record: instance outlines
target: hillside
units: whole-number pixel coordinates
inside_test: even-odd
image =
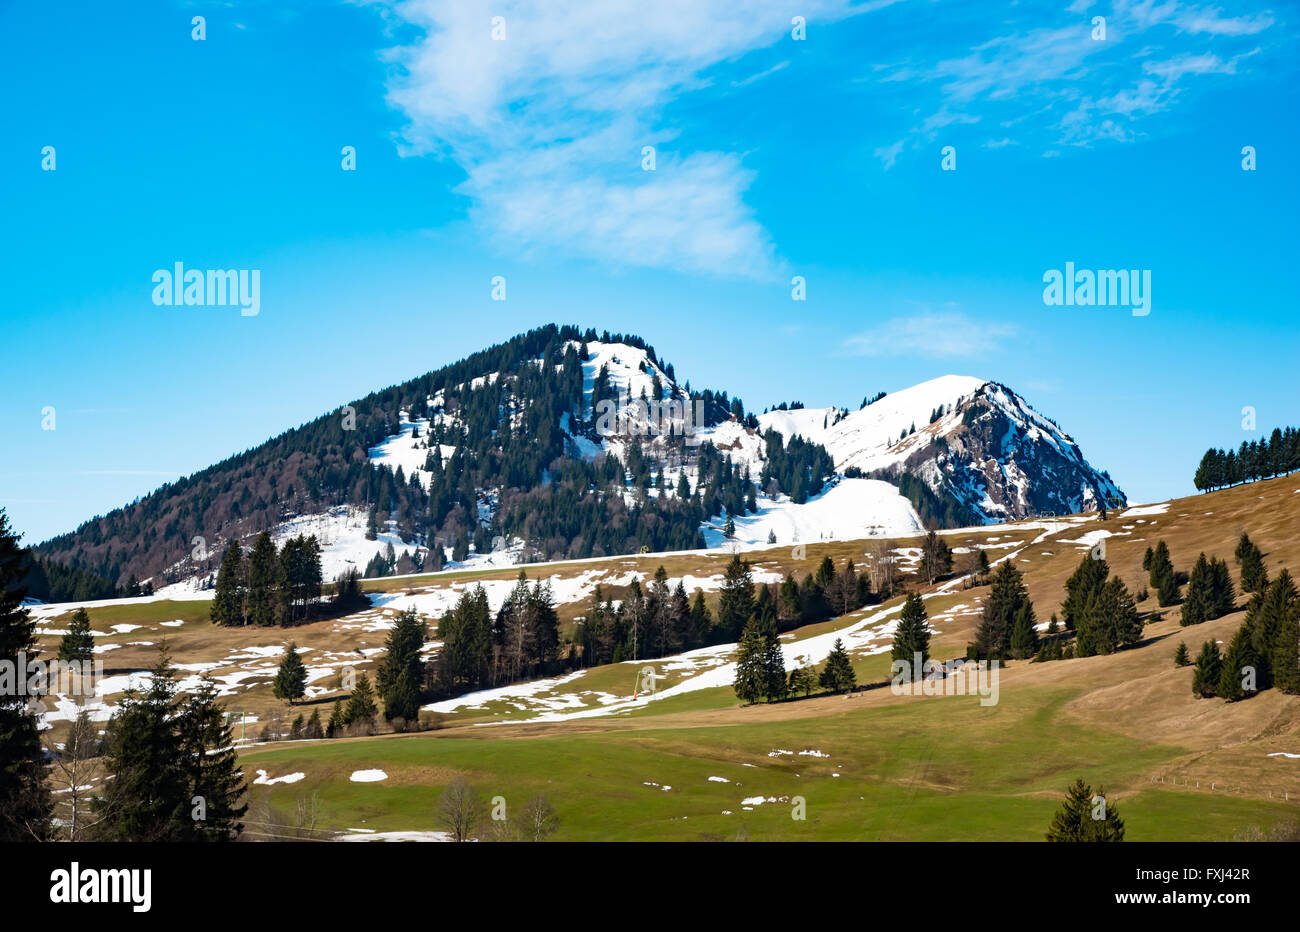
[[[1001,673],[996,704],[982,705],[972,696],[905,696],[881,689],[741,707],[730,687],[734,645],[725,644],[667,657],[604,665],[428,704],[422,716],[437,729],[415,734],[256,744],[263,727],[315,708],[325,713],[342,692],[337,677],[346,668],[374,671],[397,611],[412,607],[435,622],[469,586],[482,582],[493,610],[503,604],[518,568],[369,581],[373,606],[351,616],[299,626],[292,632],[309,668],[308,696],[296,710],[274,699],[269,687],[289,632],[276,628],[219,629],[206,621],[207,602],[151,598],[89,606],[109,675],[95,720],[105,720],[122,689],[142,682],[164,638],[191,689],[201,671],[214,677],[232,710],[255,803],[270,817],[318,794],[321,827],[345,834],[432,832],[436,796],[456,775],[513,800],[546,793],[561,816],[559,838],[676,840],[745,837],[757,839],[1039,839],[1064,786],[1077,775],[1103,785],[1128,822],[1130,840],[1228,840],[1300,821],[1300,699],[1273,689],[1237,704],[1192,696],[1190,669],[1173,666],[1177,643],[1227,642],[1243,620],[1244,597],[1229,615],[1191,628],[1179,627],[1179,607],[1159,608],[1152,593],[1138,604],[1147,624],[1138,645],[1114,654],[1038,663],[1011,661]],[[952,530],[943,535],[959,556],[983,549],[993,563],[1012,562],[1022,572],[1041,622],[1060,609],[1066,580],[1100,540],[1111,570],[1136,590],[1143,588],[1142,553],[1157,540],[1166,541],[1177,569],[1186,572],[1200,552],[1229,559],[1242,530],[1262,548],[1270,575],[1300,566],[1300,547],[1290,530],[1300,518],[1300,488],[1291,476],[1113,513],[1103,522],[1085,514]],[[529,576],[550,583],[567,638],[590,607],[597,584],[616,599],[662,564],[670,580],[703,592],[715,608],[728,555],[717,551],[616,557],[530,567]],[[847,645],[860,684],[884,681],[900,597],[784,634],[786,667],[821,661],[837,637]],[[888,543],[902,563],[905,584],[924,593],[938,659],[962,657],[990,590],[957,574],[930,587],[916,575],[918,538],[896,538]],[[879,557],[870,540],[838,540],[749,552],[756,584],[811,572],[824,557],[869,566]],[[35,608],[44,647],[54,648],[71,605]],[[59,698],[46,719],[57,735],[75,708]],[[791,823],[788,800],[799,794],[810,805],[808,822]],[[653,694],[634,696],[646,665],[659,674]],[[355,774],[383,774],[361,785]]]
[[[40,555],[128,587],[134,579],[174,593],[208,587],[226,543],[269,530],[278,543],[304,532],[319,538],[327,581],[350,569],[377,575],[720,546],[730,525],[740,545],[910,534],[927,526],[952,527],[1123,505],[1124,495],[1105,473],[1094,471],[1070,437],[1003,385],[951,375],[884,396],[860,409],[774,410],[756,416],[725,392],[695,391],[640,337],[549,325],[341,408],[38,546]]]

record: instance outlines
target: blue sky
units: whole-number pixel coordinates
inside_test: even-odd
[[[31,543],[355,398],[551,320],[642,334],[695,386],[723,387],[756,411],[783,400],[856,406],[864,396],[953,372],[1000,380],[1059,422],[1139,502],[1186,494],[1200,452],[1300,420],[1294,377],[1297,184],[1296,10],[1230,3],[1161,3],[693,2],[235,3],[7,4],[0,11],[5,131],[0,153],[6,354],[0,421],[0,504]],[[1152,313],[1136,318],[1124,307],[1045,307],[1042,275],[1065,266],[1151,270]],[[151,275],[179,260],[191,268],[260,269],[262,309],[154,306]],[[790,300],[792,276],[807,279],[807,301]],[[341,147],[356,147],[357,171],[341,170]],[[507,301],[490,300],[495,275],[507,277]],[[1259,431],[1242,430],[1242,407],[1256,408]],[[1256,148],[1257,170],[1242,171],[1242,147]],[[642,171],[643,146],[656,147],[655,172]],[[956,171],[941,170],[943,147],[956,148]],[[55,147],[56,170],[41,171],[44,146]],[[193,40],[191,17],[205,17],[206,39]],[[505,40],[492,39],[492,16],[504,16]],[[794,15],[806,18],[805,39],[791,36]],[[55,430],[41,429],[46,406],[56,409]],[[1106,38],[1093,39],[1095,16],[1106,18]]]

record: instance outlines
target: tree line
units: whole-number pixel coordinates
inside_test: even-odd
[[[211,603],[210,617],[215,624],[226,626],[256,625],[261,626],[298,624],[308,619],[321,596],[322,584],[321,551],[316,536],[299,536],[286,540],[282,548],[277,549],[268,532],[263,531],[256,539],[247,556],[237,540],[229,541],[216,577],[214,597]]]
[[[1208,491],[1229,487],[1242,483],[1287,474],[1300,468],[1300,431],[1293,427],[1274,429],[1268,437],[1243,442],[1237,450],[1209,448],[1203,456],[1194,474],[1194,485],[1198,491]]]

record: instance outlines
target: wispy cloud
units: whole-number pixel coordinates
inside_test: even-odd
[[[848,354],[866,356],[952,358],[985,356],[1000,350],[1004,341],[1015,335],[1015,328],[1010,325],[975,320],[959,312],[926,312],[918,314],[896,317],[873,329],[848,338],[843,345]]]
[[[586,0],[540,5],[522,0],[501,0],[488,8],[473,0],[413,0],[391,6],[389,20],[418,27],[424,33],[417,41],[392,50],[388,101],[407,119],[399,140],[406,154],[439,154],[453,159],[468,176],[458,191],[472,199],[471,218],[505,247],[528,250],[557,250],[615,264],[666,268],[724,276],[771,278],[780,267],[774,243],[743,198],[753,177],[734,153],[690,150],[659,122],[668,101],[709,85],[708,69],[754,50],[790,40],[792,8],[782,0],[737,4],[720,0],[671,0],[650,4],[634,0]],[[808,0],[793,11],[813,22],[825,23],[893,2],[889,0],[853,7],[849,0]],[[654,172],[641,170],[644,146],[656,146]],[[492,17],[500,17],[505,39],[492,38]],[[780,65],[751,77],[755,80],[781,69]]]
[[[1018,133],[1048,147],[1059,145],[1088,146],[1105,140],[1126,141],[1141,136],[1140,120],[1170,109],[1194,79],[1244,73],[1243,63],[1259,51],[1256,40],[1276,22],[1270,11],[1228,16],[1222,9],[1170,0],[1118,0],[1109,8],[1084,2],[1046,14],[1038,7],[1017,22],[996,21],[997,34],[986,34],[955,54],[945,54],[942,47],[932,54],[934,64],[925,68],[910,60],[880,79],[909,82],[921,98],[930,89],[930,114],[914,126],[905,139],[905,150],[933,141],[937,133],[953,125],[973,122],[980,117],[1014,113]],[[1105,39],[1093,38],[1093,15],[1105,15]],[[891,152],[889,164],[902,152]]]

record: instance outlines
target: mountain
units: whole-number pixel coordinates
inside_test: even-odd
[[[269,530],[278,542],[302,533],[318,536],[327,579],[353,567],[372,575],[438,570],[450,563],[473,565],[702,548],[721,544],[729,525],[733,538],[749,544],[914,533],[929,523],[951,526],[1094,508],[1099,501],[1124,498],[1109,477],[1090,468],[1072,439],[1003,385],[951,375],[876,399],[858,410],[783,408],[756,416],[724,391],[694,390],[640,337],[550,324],[346,405],[36,547],[41,556],[116,582],[203,585],[215,571],[226,544]]]
[[[1053,421],[1033,410],[1021,397],[1004,385],[972,377],[948,375],[876,399],[853,412],[832,408],[769,411],[758,418],[764,430],[771,428],[786,437],[797,435],[827,448],[839,473],[871,476],[899,483],[921,511],[939,509],[945,526],[977,524],[1049,514],[1066,514],[1122,506],[1126,497],[1106,472],[1091,468],[1075,441]]]

